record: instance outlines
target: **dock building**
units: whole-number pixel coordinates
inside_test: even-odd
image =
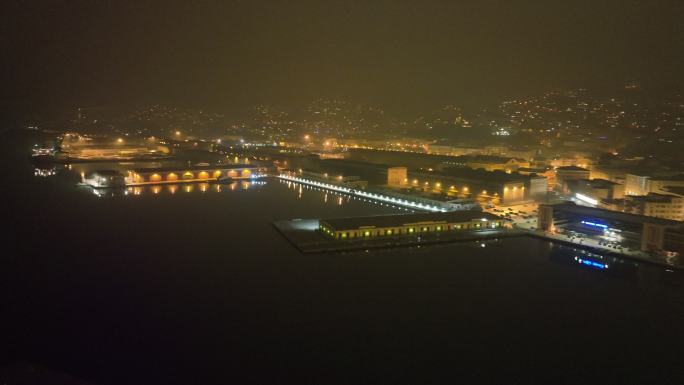
[[[479,211],[453,211],[451,212],[370,216],[366,217],[321,219],[319,223],[319,230],[329,237],[337,239],[348,239],[368,237],[405,236],[414,236],[427,233],[435,233],[461,231],[472,231],[503,228],[503,219],[495,215]]]
[[[653,252],[684,253],[684,222],[608,210],[583,206],[569,202],[560,204],[551,205],[543,204],[538,207],[538,230],[550,232],[567,232],[579,234],[604,242],[618,244],[632,249]]]
[[[204,181],[231,179],[249,179],[265,173],[267,169],[259,166],[243,165],[210,166],[196,166],[184,168],[176,167],[152,168],[145,168],[128,170],[125,177],[126,185],[132,185],[155,184]]]

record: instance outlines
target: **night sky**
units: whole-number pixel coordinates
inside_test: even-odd
[[[199,7],[192,2],[102,1],[11,1],[2,5],[2,97],[8,116],[53,112],[72,107],[132,103],[171,103],[190,107],[199,106],[227,112],[256,103],[298,104],[317,97],[341,97],[363,102],[382,103],[390,108],[416,110],[433,103],[449,102],[467,106],[496,102],[503,98],[527,95],[559,87],[606,89],[636,80],[646,87],[676,89],[684,83],[682,68],[684,52],[684,1],[531,1],[268,1],[206,2]]]

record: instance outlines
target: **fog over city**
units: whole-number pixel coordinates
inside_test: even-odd
[[[680,353],[684,347],[684,33],[683,1],[265,1],[181,2],[177,1],[8,1],[0,14],[3,48],[0,130],[5,183],[0,191],[4,222],[0,301],[6,326],[0,346],[0,384],[452,384],[457,383],[684,384]]]

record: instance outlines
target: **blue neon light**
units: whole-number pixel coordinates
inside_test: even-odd
[[[607,229],[608,227],[607,225],[599,223],[588,221],[581,221],[581,223],[589,226],[598,227],[603,229]]]
[[[601,263],[576,257],[575,256],[575,260],[579,263],[588,266],[601,269],[607,269],[609,266],[606,264]]]

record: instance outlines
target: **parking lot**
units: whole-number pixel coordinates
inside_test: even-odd
[[[483,208],[483,211],[496,215],[504,217],[509,225],[513,227],[532,230],[536,229],[537,223],[537,216],[538,204],[535,202],[531,202],[527,203],[514,205],[507,205],[503,206],[499,205],[495,205]]]

